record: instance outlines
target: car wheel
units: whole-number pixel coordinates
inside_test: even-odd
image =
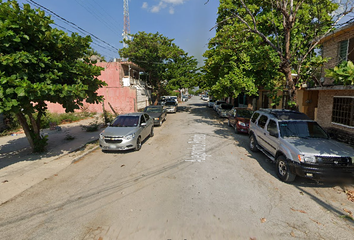
[[[239,132],[237,128],[236,123],[234,128],[235,132],[236,133],[238,134]]]
[[[152,137],[154,136],[154,127],[151,127],[151,131],[149,136]]]
[[[163,122],[162,118],[161,120],[160,118],[159,125],[160,126],[161,126]]]
[[[142,145],[141,142],[141,137],[139,136],[137,140],[135,150],[138,151],[140,150]]]
[[[291,182],[295,180],[296,176],[296,175],[290,172],[288,161],[286,159],[282,154],[281,156],[277,157],[276,162],[276,167],[277,175],[281,181],[287,182]]]
[[[249,144],[250,150],[254,152],[258,152],[259,151],[257,147],[257,142],[255,137],[253,133],[250,137],[250,141]]]

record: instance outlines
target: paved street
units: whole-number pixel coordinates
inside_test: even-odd
[[[103,153],[99,148],[58,173],[27,190],[10,201],[0,206],[0,239],[54,239],[92,239],[96,240],[117,239],[159,239],[163,240],[230,239],[352,239],[354,232],[354,222],[351,217],[354,210],[354,203],[349,201],[342,187],[334,185],[320,184],[304,179],[297,179],[294,183],[288,184],[278,181],[273,166],[262,153],[252,153],[248,147],[248,136],[234,133],[225,119],[220,119],[211,108],[206,108],[206,103],[197,96],[185,103],[180,103],[178,113],[167,115],[167,121],[160,127],[155,127],[155,136],[146,140],[139,152],[130,151],[126,152]]]

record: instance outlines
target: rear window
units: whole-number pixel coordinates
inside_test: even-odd
[[[236,110],[237,117],[247,118],[251,118],[253,112],[249,110]]]

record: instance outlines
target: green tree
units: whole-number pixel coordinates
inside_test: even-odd
[[[275,82],[268,79],[275,79],[278,74],[277,69],[277,60],[269,50],[269,46],[259,44],[259,37],[253,36],[248,32],[244,31],[242,24],[236,24],[232,18],[227,21],[223,21],[226,9],[219,8],[219,15],[218,20],[220,23],[217,27],[216,36],[210,40],[207,51],[204,54],[205,59],[204,72],[204,89],[210,89],[212,95],[218,98],[231,97],[237,97],[241,92],[251,95],[257,95],[258,90],[257,86],[264,86],[268,88],[274,87]]]
[[[295,91],[297,84],[309,77],[309,64],[320,64],[323,60],[315,55],[314,51],[320,40],[333,29],[341,18],[353,10],[348,0],[345,5],[341,5],[343,10],[340,14],[336,11],[340,5],[329,0],[249,0],[246,2],[242,0],[220,0],[218,26],[222,27],[226,24],[234,28],[230,30],[234,33],[238,33],[247,32],[251,34],[243,41],[252,41],[255,46],[269,46],[269,55],[276,56],[278,64],[277,69],[284,77],[293,103],[296,98]],[[258,38],[258,43],[253,41]]]
[[[80,108],[84,101],[91,103],[97,103],[103,99],[95,91],[106,84],[97,78],[100,74],[101,68],[92,64],[89,59],[91,51],[90,47],[91,37],[82,37],[75,33],[69,36],[64,32],[51,27],[52,21],[43,11],[31,9],[28,4],[24,4],[22,10],[15,0],[4,2],[0,1],[0,100],[0,112],[16,114],[19,121],[34,152],[44,151],[48,139],[40,135],[41,119],[45,114],[47,107],[47,102],[60,103],[68,113]]]
[[[158,33],[153,34],[151,33],[139,32],[136,34],[131,34],[132,39],[124,40],[128,47],[119,50],[120,56],[136,63],[144,69],[148,75],[148,83],[152,86],[154,91],[157,91],[157,96],[158,96],[167,90],[166,86],[171,90],[175,88],[190,86],[194,79],[193,74],[196,73],[196,65],[197,61],[192,57],[188,56],[185,52],[173,43],[174,39],[170,39]]]

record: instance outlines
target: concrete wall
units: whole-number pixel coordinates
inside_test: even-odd
[[[104,68],[101,74],[98,78],[106,82],[109,85],[101,88],[97,91],[98,95],[104,96],[104,107],[106,111],[113,112],[112,107],[118,114],[137,111],[137,98],[136,89],[132,87],[123,87],[123,78],[124,72],[122,67],[119,62],[101,62],[96,64]],[[86,111],[92,112],[103,113],[103,108],[102,104],[89,104],[85,103],[83,109]],[[62,106],[58,104],[48,103],[48,111],[58,113],[64,113],[65,111]]]

